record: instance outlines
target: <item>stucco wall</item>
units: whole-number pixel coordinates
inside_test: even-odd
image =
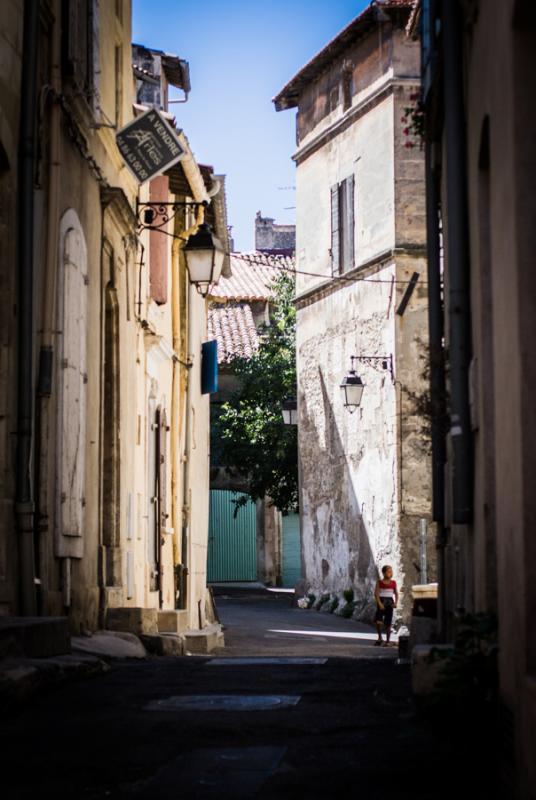
[[[536,651],[534,631],[536,556],[534,529],[536,498],[534,488],[536,433],[534,410],[535,372],[532,344],[535,332],[535,170],[534,145],[536,122],[532,76],[536,22],[533,3],[492,0],[484,12],[464,19],[465,53],[464,74],[467,118],[466,139],[470,259],[472,360],[469,376],[474,451],[474,520],[472,526],[451,526],[449,539],[446,588],[448,610],[453,616],[458,605],[474,611],[497,611],[499,625],[500,729],[502,765],[508,792],[524,800],[536,796],[536,763],[534,757],[536,737]],[[444,265],[447,286],[445,319],[448,327],[449,313],[448,277],[450,267],[448,249]],[[443,159],[442,210],[447,211],[446,163]]]
[[[397,411],[396,391],[388,371],[368,365],[357,365],[365,386],[362,405],[353,415],[344,408],[339,385],[350,364],[350,355],[381,355],[395,353],[395,332],[389,282],[395,271],[391,263],[374,274],[386,284],[359,282],[347,285],[313,302],[299,306],[297,345],[298,374],[299,440],[303,559],[306,580],[327,590],[341,590],[353,585],[364,597],[371,596],[377,575],[376,564],[390,561],[398,579],[402,579],[397,518],[398,512],[396,459],[397,437],[396,415]]]
[[[357,267],[394,246],[395,237],[394,214],[393,117],[393,99],[389,97],[371,111],[303,161],[299,161],[296,177],[297,203],[297,269],[331,278],[331,226],[330,187],[351,175],[355,175],[355,262]],[[297,296],[306,290],[323,282],[322,278],[297,273]]]
[[[15,258],[16,236],[16,214],[13,200],[16,196],[19,111],[22,34],[22,9],[21,4],[11,0],[0,5],[0,45],[3,55],[3,66],[0,85],[0,248],[2,255],[0,266],[0,305],[2,312],[0,323],[0,614],[15,613],[18,601],[16,579],[18,572],[17,543],[14,521],[15,443],[12,433],[16,428],[16,293],[16,269]]]
[[[202,614],[201,624],[204,624],[208,538],[209,495],[210,481],[209,457],[210,451],[210,423],[209,394],[201,395],[201,345],[207,339],[206,330],[207,309],[206,302],[192,286],[190,292],[189,313],[191,317],[190,328],[191,336],[189,346],[193,364],[187,377],[190,382],[190,453],[189,476],[190,495],[189,522],[189,574],[188,591],[189,623],[192,628],[199,628],[199,606]]]
[[[419,47],[401,31],[385,27],[352,45],[303,90],[299,103],[300,144],[294,157],[297,164],[297,264],[297,351],[300,419],[299,432],[301,531],[305,580],[318,589],[339,591],[353,586],[364,610],[382,563],[391,563],[402,592],[402,614],[407,617],[411,610],[410,586],[419,581],[419,519],[430,517],[430,463],[426,440],[426,423],[415,410],[414,395],[422,395],[426,388],[427,309],[424,252],[425,235],[423,155],[418,146],[405,148],[402,118],[411,93],[418,89]],[[331,273],[331,187],[353,175],[355,182],[354,267],[340,280],[333,281]],[[357,371],[366,384],[360,408],[352,415],[344,408],[339,384],[350,366],[350,355],[393,357],[393,376],[379,364],[356,363]],[[420,276],[403,315],[395,314],[413,272]],[[352,65],[352,101],[345,110],[342,101],[342,79]],[[429,581],[435,578],[434,531],[428,530]]]

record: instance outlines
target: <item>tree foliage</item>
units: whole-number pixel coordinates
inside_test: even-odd
[[[216,426],[222,463],[240,472],[247,478],[251,497],[255,500],[268,496],[276,507],[283,512],[296,511],[298,500],[297,448],[297,426],[283,424],[282,404],[285,399],[296,394],[295,338],[296,314],[294,303],[294,279],[285,273],[273,284],[273,301],[269,325],[261,326],[259,349],[249,358],[236,357],[230,366],[240,382],[239,388],[222,407]],[[243,504],[237,499],[237,509]]]

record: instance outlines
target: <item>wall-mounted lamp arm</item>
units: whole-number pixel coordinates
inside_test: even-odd
[[[180,201],[166,202],[162,201],[152,202],[144,202],[136,199],[136,217],[138,225],[138,231],[147,230],[159,230],[165,227],[165,225],[175,217],[178,211],[187,208],[199,209],[208,205],[208,201]]]
[[[354,372],[354,361],[359,361],[370,365],[376,367],[377,364],[381,363],[382,368],[389,371],[393,385],[395,382],[393,358],[392,354],[385,356],[350,356],[352,366],[351,368]]]

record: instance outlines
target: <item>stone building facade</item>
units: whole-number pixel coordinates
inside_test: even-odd
[[[416,36],[422,31],[423,91],[426,125],[429,282],[433,343],[439,356],[432,379],[433,402],[446,389],[449,398],[447,436],[439,418],[434,443],[434,516],[441,531],[439,556],[441,567],[440,597],[442,630],[447,641],[454,639],[460,615],[477,612],[498,620],[500,710],[498,715],[502,784],[497,787],[497,796],[527,800],[536,797],[536,639],[534,631],[536,548],[534,535],[536,427],[533,405],[536,377],[532,348],[535,332],[535,252],[536,110],[532,80],[536,30],[535,4],[524,0],[465,2],[417,2],[410,31]]]
[[[174,168],[140,187],[126,167],[115,142],[115,131],[144,111],[139,90],[142,83],[153,88],[153,104],[164,112],[169,84],[189,92],[187,62],[168,54],[158,54],[159,70],[133,69],[130,1],[46,0],[40,3],[7,3],[0,12],[9,80],[0,84],[0,235],[6,247],[0,268],[3,316],[0,337],[0,468],[6,480],[0,480],[0,613],[5,616],[68,616],[72,632],[89,631],[109,624],[115,609],[138,610],[131,615],[154,632],[159,623],[159,611],[169,611],[166,626],[197,628],[205,624],[209,472],[209,398],[201,393],[201,349],[207,335],[207,305],[189,280],[181,245],[206,217],[221,239],[227,236],[224,183],[195,161],[185,134],[179,133],[185,157]],[[167,235],[141,230],[136,214],[138,199],[205,203],[190,213],[179,212],[167,226]],[[16,167],[19,153],[26,168]]]
[[[374,584],[383,563],[391,563],[402,589],[402,607],[405,617],[411,611],[410,586],[420,582],[419,520],[430,520],[430,465],[423,419],[417,413],[414,398],[427,388],[421,373],[426,359],[427,319],[423,153],[416,147],[406,147],[402,118],[419,84],[419,46],[404,32],[411,3],[373,3],[287,84],[274,100],[277,111],[297,107],[297,150],[295,154],[297,193],[297,345],[301,532],[304,576],[311,587],[323,591],[340,591],[352,586],[365,616],[369,614]],[[365,385],[361,406],[352,415],[344,407],[339,384],[350,367],[350,356],[357,356],[356,368]],[[428,545],[429,580],[434,578],[434,542],[430,534]]]
[[[295,245],[296,227],[292,224],[277,224],[273,218],[263,217],[260,211],[256,214],[255,225],[255,250],[261,252],[290,256],[295,253]]]

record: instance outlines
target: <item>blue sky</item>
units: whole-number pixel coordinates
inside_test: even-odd
[[[187,136],[198,162],[214,166],[216,172],[227,174],[228,213],[237,251],[254,248],[254,218],[257,210],[279,222],[294,222],[295,195],[293,190],[278,188],[294,186],[294,164],[290,158],[295,149],[295,110],[275,113],[271,99],[301,67],[369,3],[365,0],[275,0],[263,3],[252,0],[188,0],[133,0],[133,41],[178,55],[190,63],[192,90],[188,103],[169,107]]]

